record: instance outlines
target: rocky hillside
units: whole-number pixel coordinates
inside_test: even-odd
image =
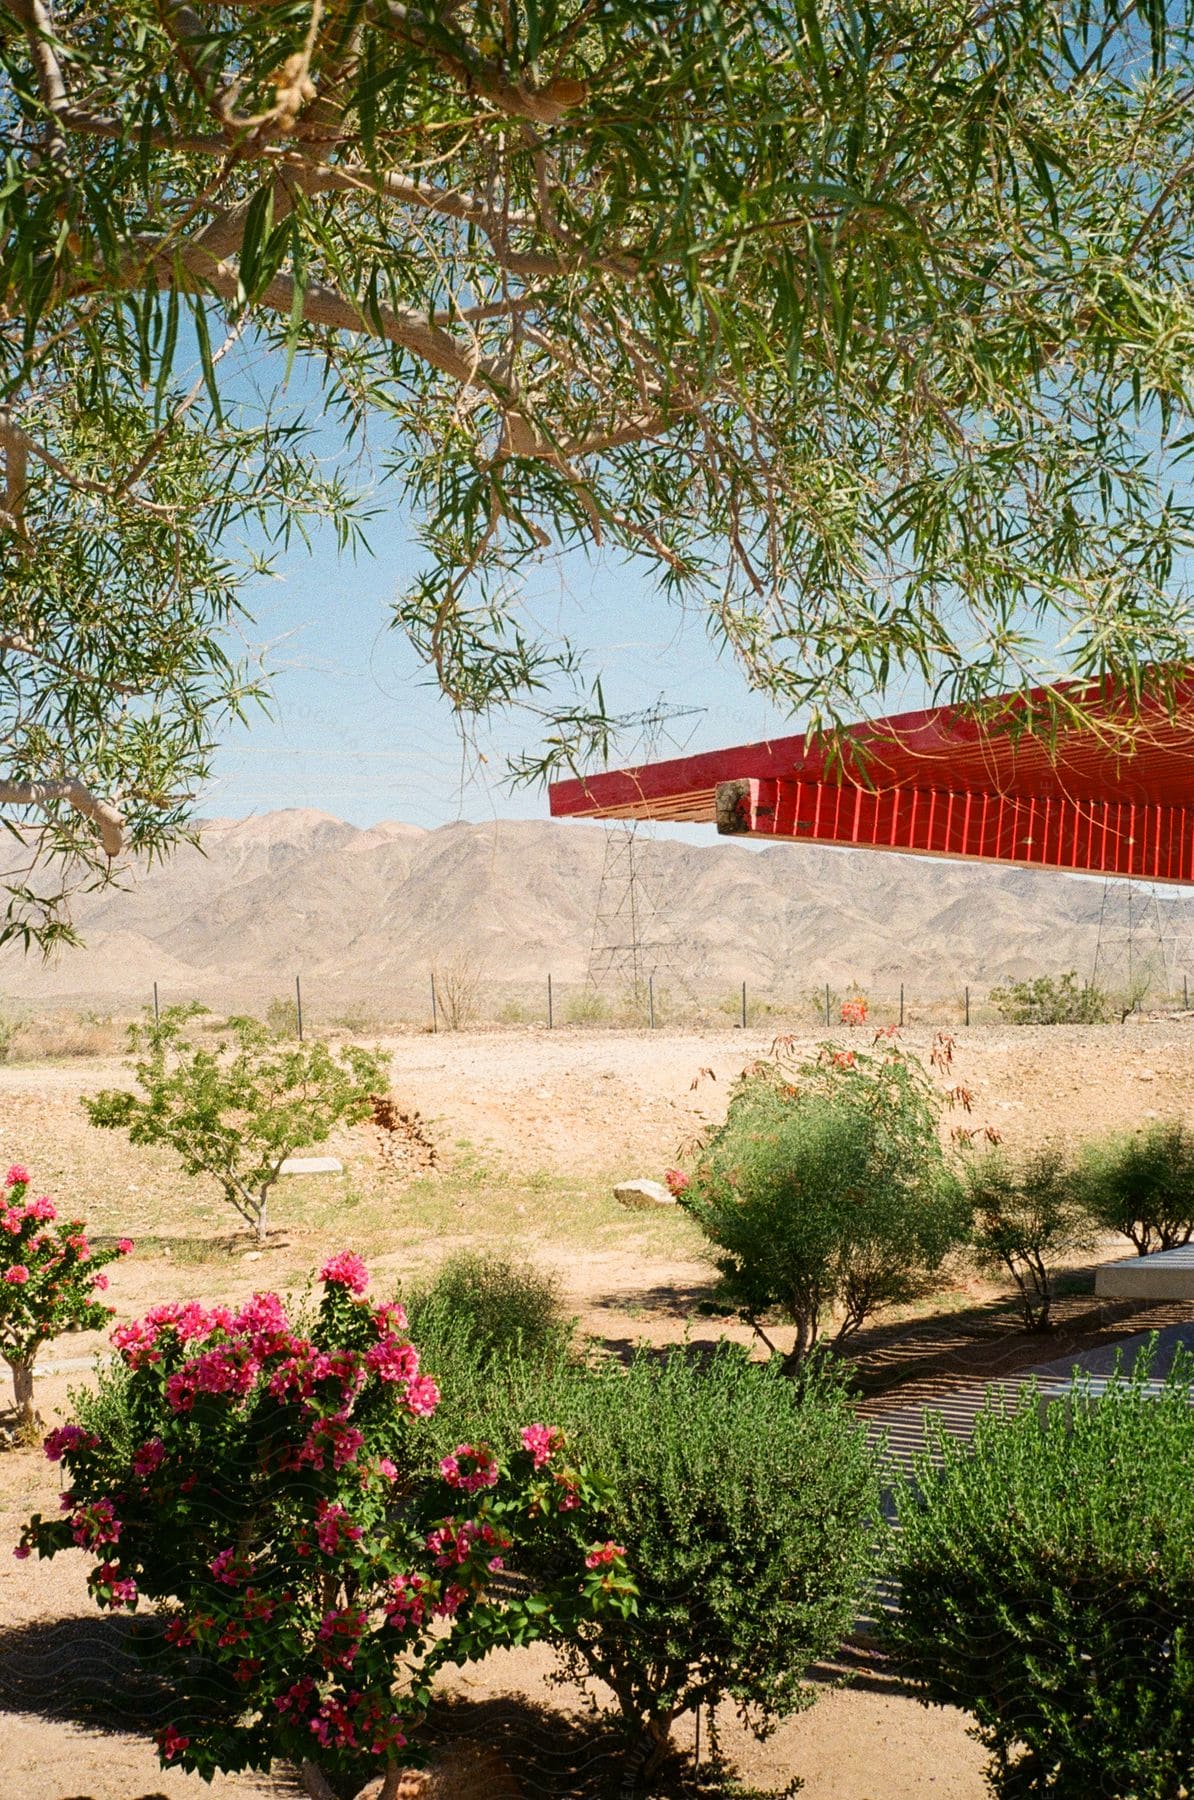
[[[140,1005],[157,979],[164,998],[199,997],[213,1005],[254,1004],[291,988],[296,970],[322,1014],[362,1004],[376,1017],[398,1016],[423,1000],[431,967],[460,957],[481,966],[493,994],[537,990],[549,971],[564,988],[585,979],[602,887],[608,835],[600,826],[546,822],[457,823],[430,831],[389,821],[363,830],[319,812],[291,810],[207,825],[201,851],[189,849],[120,890],[85,899],[76,915],[88,946],[45,968],[10,949],[0,956],[0,996],[40,1003]],[[726,992],[745,977],[759,994],[792,995],[827,981],[889,990],[904,979],[911,994],[944,995],[1010,975],[1092,969],[1103,887],[1100,882],[912,858],[781,845],[755,850],[712,836],[701,847],[640,837],[635,870],[639,933],[663,982],[685,981],[703,993]],[[601,942],[629,942],[628,887],[623,873],[605,885]],[[1186,926],[1165,926],[1181,967]],[[1125,889],[1115,888],[1111,908],[1122,936]]]

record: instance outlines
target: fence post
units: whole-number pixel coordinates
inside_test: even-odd
[[[655,1016],[653,986],[653,972],[648,979],[648,1005],[649,1025],[651,1029],[655,1029]]]
[[[747,1028],[747,1019],[748,1015],[747,1000],[747,983],[745,978],[742,983],[741,1010],[741,1025],[744,1032]]]
[[[825,1024],[828,1029],[830,1025],[830,991],[829,984],[826,982],[825,991]]]
[[[903,1028],[905,1021],[905,1008],[904,985],[901,981],[899,996],[899,1026]]]
[[[296,1009],[298,1042],[303,1042],[303,1022],[301,988],[301,977],[297,974],[295,979],[296,993]]]
[[[156,980],[153,984],[153,1000],[155,1024],[159,1023],[160,1019],[158,987]]]
[[[432,1017],[433,1033],[438,1033],[438,1014],[436,988],[435,976],[433,971],[430,978],[431,992]]]
[[[548,1028],[552,1029],[554,1025],[553,1008],[553,998],[552,977],[550,971],[547,976],[547,1020]]]
[[[964,1001],[965,1013],[965,1025],[969,1028],[970,1022],[970,989],[968,983],[965,987],[965,997]]]

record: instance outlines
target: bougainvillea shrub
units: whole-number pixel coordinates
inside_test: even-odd
[[[28,1432],[35,1424],[33,1368],[42,1347],[67,1329],[99,1329],[108,1323],[113,1311],[95,1296],[107,1288],[106,1265],[133,1248],[129,1240],[101,1249],[90,1243],[83,1220],[60,1221],[53,1200],[44,1195],[29,1199],[30,1174],[22,1165],[8,1168],[0,1197],[0,1352],[11,1371],[19,1431]]]
[[[25,1528],[17,1556],[80,1547],[92,1560],[87,1584],[100,1607],[118,1609],[158,1602],[166,1642],[155,1646],[178,1702],[158,1740],[161,1759],[208,1776],[218,1770],[267,1769],[276,1758],[298,1765],[310,1794],[326,1797],[383,1774],[383,1794],[394,1791],[437,1666],[635,1604],[621,1549],[597,1525],[604,1494],[598,1482],[571,1462],[564,1434],[531,1419],[500,1454],[483,1442],[461,1442],[435,1465],[421,1467],[417,1423],[436,1410],[440,1392],[406,1333],[401,1306],[367,1299],[368,1274],[360,1258],[345,1252],[325,1265],[317,1314],[295,1321],[276,1294],[258,1294],[237,1312],[190,1303],[165,1305],[113,1333],[121,1363],[105,1390],[46,1443],[66,1474],[60,1519],[35,1517]],[[552,1584],[513,1583],[523,1546],[542,1535],[556,1542],[562,1572]]]

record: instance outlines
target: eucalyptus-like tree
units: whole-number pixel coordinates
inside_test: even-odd
[[[1190,0],[420,0],[416,0],[0,0],[0,378],[3,382],[5,797],[50,805],[53,847],[78,851],[89,824],[152,848],[178,830],[216,711],[238,692],[221,657],[237,594],[223,546],[233,519],[287,516],[302,464],[244,412],[246,356],[271,418],[296,363],[314,416],[348,442],[371,425],[380,467],[423,533],[425,572],[395,597],[394,613],[462,715],[525,701],[540,715],[542,746],[521,762],[525,775],[605,749],[610,721],[583,659],[583,631],[545,636],[522,605],[529,568],[578,544],[644,564],[664,595],[698,606],[755,686],[828,725],[906,676],[962,702],[1063,672],[1121,678],[1131,699],[1150,667],[1185,657],[1191,613],[1179,565],[1193,519],[1180,479],[1194,362],[1194,60]],[[343,492],[304,492],[349,527]],[[86,607],[106,582],[97,652]],[[254,457],[236,452],[237,431],[256,431]]]

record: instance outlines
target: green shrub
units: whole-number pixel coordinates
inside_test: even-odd
[[[1189,1381],[1176,1373],[1152,1399],[1138,1375],[1113,1382],[1102,1399],[1053,1404],[1044,1417],[1031,1401],[1012,1417],[990,1408],[977,1420],[973,1451],[938,1429],[910,1484],[898,1494],[900,1608],[888,1627],[898,1656],[927,1704],[957,1705],[974,1716],[977,1736],[992,1755],[987,1774],[994,1793],[1009,1800],[1044,1794],[1060,1800],[1176,1800],[1188,1794],[1194,1759],[1194,1417]]]
[[[637,1747],[653,1758],[663,1753],[674,1718],[696,1706],[732,1702],[761,1735],[779,1717],[810,1704],[815,1694],[803,1678],[810,1664],[835,1650],[858,1616],[871,1582],[879,1501],[876,1461],[837,1381],[814,1360],[798,1383],[783,1377],[777,1363],[754,1365],[739,1347],[726,1345],[701,1364],[680,1348],[661,1357],[642,1350],[626,1368],[612,1359],[596,1367],[573,1364],[546,1371],[528,1362],[505,1387],[490,1382],[482,1395],[458,1396],[454,1377],[446,1391],[443,1430],[478,1429],[474,1406],[489,1406],[483,1435],[497,1442],[530,1417],[563,1426],[577,1454],[613,1488],[599,1531],[624,1548],[640,1598],[634,1616],[553,1638],[572,1674],[608,1683]],[[546,1563],[530,1571],[544,1581],[553,1573]]]
[[[883,1057],[830,1049],[793,1073],[776,1064],[756,1064],[735,1084],[725,1123],[709,1134],[681,1200],[714,1246],[728,1297],[761,1333],[761,1321],[778,1310],[797,1327],[788,1367],[795,1367],[816,1341],[824,1315],[833,1307],[841,1314],[836,1343],[856,1331],[877,1308],[914,1297],[966,1232],[967,1213],[940,1150],[935,1094],[921,1065],[893,1047]]]
[[[562,1306],[558,1279],[527,1260],[516,1261],[498,1254],[462,1252],[447,1259],[432,1282],[403,1295],[411,1330],[419,1339],[429,1362],[440,1372],[447,1357],[455,1370],[461,1364],[483,1369],[515,1357],[550,1363],[568,1356],[573,1326]]]
[[[1070,971],[1057,978],[1040,976],[1027,980],[1006,982],[991,989],[989,999],[1004,1019],[1016,1024],[1060,1024],[1104,1022],[1111,1017],[1112,1009],[1109,997],[1088,982],[1079,988],[1076,971]]]
[[[1138,1132],[1119,1134],[1087,1145],[1078,1167],[1079,1193],[1096,1223],[1129,1237],[1140,1255],[1185,1245],[1194,1240],[1194,1133],[1180,1120],[1155,1121]]]
[[[612,1009],[606,996],[597,990],[587,987],[579,992],[568,996],[564,1002],[563,1015],[566,1024],[601,1024],[609,1022],[612,1016]]]
[[[980,1267],[1009,1272],[1016,1285],[1027,1331],[1049,1330],[1052,1299],[1051,1262],[1063,1253],[1090,1245],[1091,1221],[1076,1193],[1073,1173],[1061,1148],[1046,1144],[1016,1162],[1000,1149],[963,1162],[960,1177],[967,1204],[972,1210],[971,1244]]]

